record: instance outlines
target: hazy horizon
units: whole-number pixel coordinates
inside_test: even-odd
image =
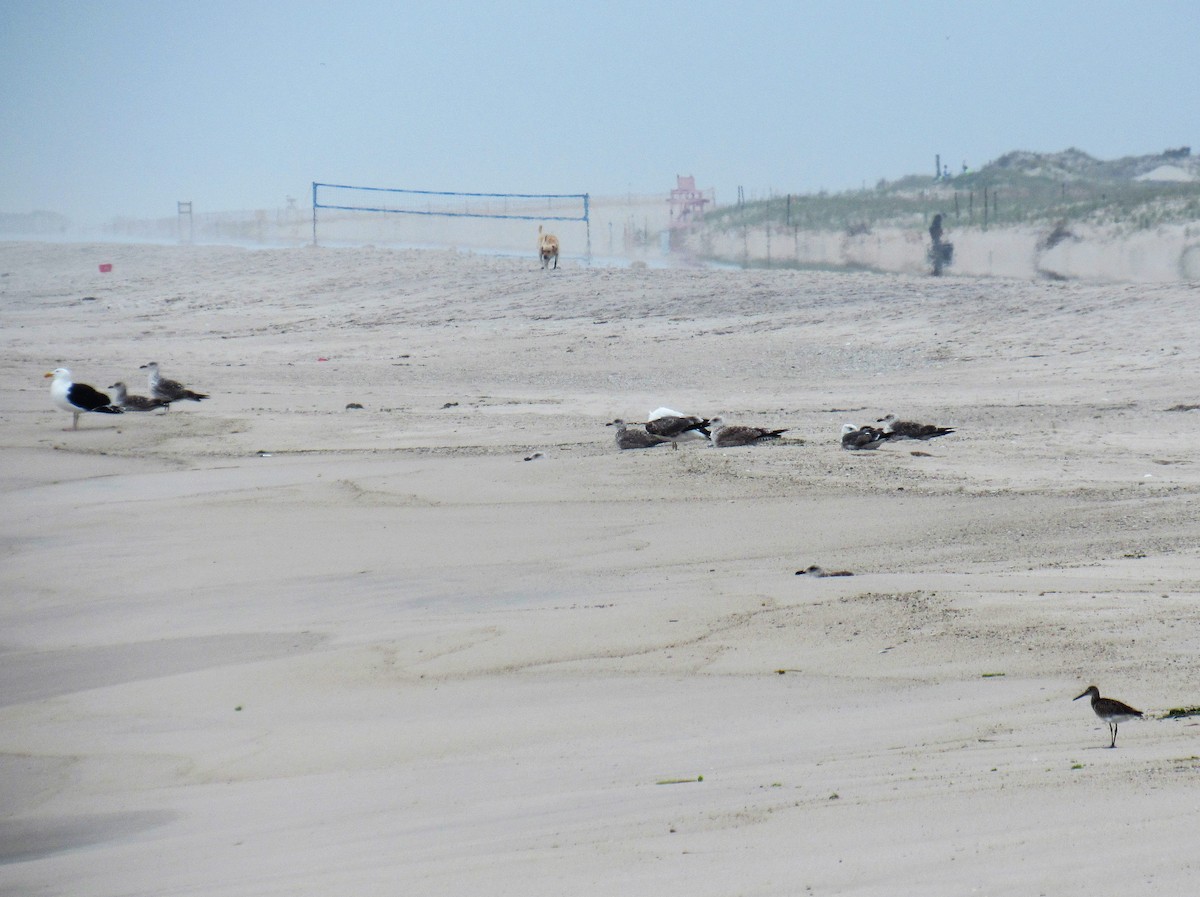
[[[312,181],[435,190],[613,195],[667,193],[677,174],[691,174],[723,202],[775,192],[841,191],[932,170],[936,153],[954,170],[982,165],[1011,150],[1058,151],[1074,146],[1104,160],[1198,143],[1200,64],[1193,46],[1200,27],[1200,3],[1164,2],[1135,8],[1117,2],[881,5],[862,3],[549,3],[407,4],[402,10],[384,2],[88,2],[0,0],[0,105],[7,127],[0,153],[0,213],[58,212],[81,224],[121,217],[171,217],[178,200],[192,201],[196,212],[308,206]]]

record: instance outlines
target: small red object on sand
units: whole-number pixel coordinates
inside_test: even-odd
[[[318,357],[317,360],[319,362],[324,362],[330,360],[326,357]]]
[[[110,273],[113,267],[111,263],[103,263],[99,265],[99,271],[102,273]]]

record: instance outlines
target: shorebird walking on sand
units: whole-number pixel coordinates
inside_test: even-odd
[[[1115,699],[1101,697],[1097,686],[1091,685],[1087,690],[1072,700],[1077,700],[1090,695],[1092,708],[1096,715],[1108,723],[1112,738],[1109,748],[1115,748],[1116,735],[1119,723],[1132,719],[1143,718],[1143,713]]]

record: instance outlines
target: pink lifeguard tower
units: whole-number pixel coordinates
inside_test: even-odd
[[[670,225],[671,230],[688,227],[703,218],[706,205],[716,203],[713,189],[704,190],[696,188],[694,175],[684,176],[677,175],[677,186],[670,191]]]

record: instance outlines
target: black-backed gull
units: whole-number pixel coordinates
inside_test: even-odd
[[[45,374],[46,378],[53,378],[50,388],[52,401],[60,408],[73,414],[73,429],[77,429],[80,415],[87,412],[118,414],[122,412],[121,408],[115,406],[107,395],[86,384],[72,382],[71,372],[65,368],[59,368]]]
[[[684,441],[709,438],[711,434],[708,428],[709,420],[693,415],[686,415],[667,407],[660,407],[649,413],[644,427],[649,434],[669,439],[677,450],[679,441]]]
[[[884,430],[867,425],[859,427],[851,423],[847,423],[842,426],[841,445],[844,450],[871,450],[875,449],[884,442],[888,441],[890,437]]]

